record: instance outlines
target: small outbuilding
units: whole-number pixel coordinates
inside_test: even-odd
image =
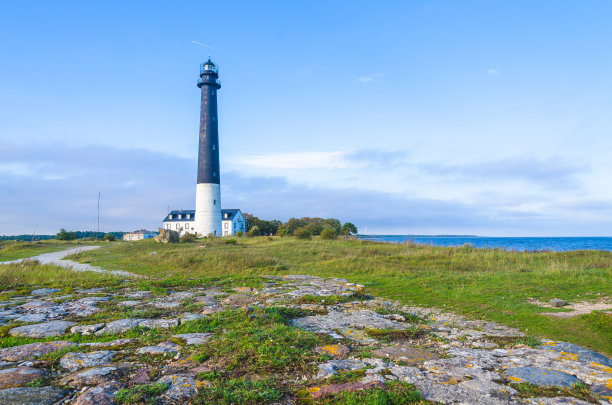
[[[134,241],[154,238],[157,234],[157,232],[145,230],[146,229],[141,229],[136,231],[123,234],[123,240],[128,241]]]

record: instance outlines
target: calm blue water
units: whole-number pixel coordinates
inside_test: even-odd
[[[601,250],[612,251],[612,237],[489,237],[467,236],[434,236],[412,235],[358,235],[360,239],[384,242],[392,242],[396,243],[413,242],[419,244],[424,244],[440,246],[462,246],[469,243],[472,247],[485,248],[501,248],[506,250],[527,251],[539,251],[543,250],[556,251],[585,250]]]

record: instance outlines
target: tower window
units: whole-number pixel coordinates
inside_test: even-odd
[[[216,200],[217,199],[213,200],[213,205],[216,205]]]
[[[213,121],[217,120],[216,119],[213,115],[212,120]]]
[[[213,89],[211,93],[213,96],[215,94],[215,90]]]
[[[213,172],[213,177],[216,177],[216,172]]]
[[[216,149],[216,145],[213,144],[212,146],[212,150],[215,150]]]

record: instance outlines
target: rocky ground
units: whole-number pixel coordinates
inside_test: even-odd
[[[484,321],[467,320],[451,313],[422,308],[402,306],[367,295],[362,286],[351,284],[347,280],[298,276],[266,277],[256,286],[193,286],[145,289],[128,282],[124,288],[94,288],[85,290],[39,289],[26,292],[5,292],[0,309],[0,404],[12,404],[215,403],[344,403],[351,391],[359,403],[368,403],[375,393],[388,401],[370,403],[527,404],[565,404],[612,403],[612,359],[570,343],[537,340],[511,328]]]

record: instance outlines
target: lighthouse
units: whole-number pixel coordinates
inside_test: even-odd
[[[220,177],[217,104],[217,92],[221,86],[218,76],[218,67],[209,59],[200,66],[200,78],[196,84],[201,90],[198,163],[196,197],[196,206],[194,222],[195,232],[200,236],[222,236],[222,217],[220,193]]]

